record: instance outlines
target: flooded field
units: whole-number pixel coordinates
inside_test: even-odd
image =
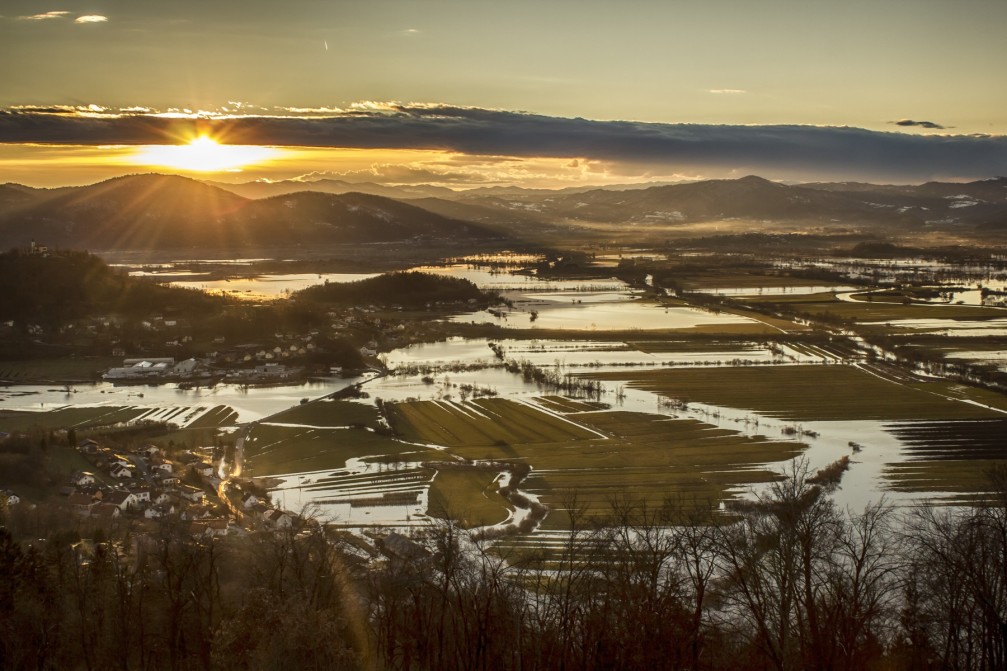
[[[1007,336],[1007,315],[1006,317],[984,320],[952,319],[905,319],[880,322],[864,322],[869,326],[882,326],[922,333],[934,334],[952,337],[974,337],[993,336],[1000,337]]]
[[[709,293],[714,295],[732,297],[806,295],[829,292],[838,292],[855,291],[856,287],[844,285],[795,285],[791,286],[730,287],[718,288],[702,288],[703,293]]]
[[[603,519],[613,498],[629,495],[657,506],[670,496],[706,507],[753,495],[779,476],[790,459],[803,458],[814,471],[848,456],[851,464],[834,496],[839,504],[858,508],[883,496],[901,506],[930,498],[952,503],[982,491],[982,468],[1004,458],[1002,442],[1007,405],[1003,395],[939,379],[918,377],[874,359],[863,343],[814,326],[817,320],[890,334],[1007,336],[1007,312],[971,302],[974,296],[958,292],[940,303],[871,294],[879,289],[782,277],[693,282],[689,290],[734,299],[723,309],[691,305],[689,296],[649,298],[615,277],[559,280],[540,278],[528,265],[542,262],[539,256],[489,255],[416,269],[466,279],[504,294],[511,306],[449,317],[442,327],[488,323],[503,327],[499,337],[462,338],[395,347],[380,354],[387,374],[285,387],[248,388],[225,384],[210,388],[81,386],[71,389],[13,387],[0,391],[1,409],[52,413],[63,420],[169,421],[183,427],[228,427],[244,436],[244,475],[262,478],[277,505],[295,511],[311,506],[323,519],[351,527],[422,525],[444,516],[494,536],[515,534],[544,546],[569,523],[570,502]],[[208,282],[175,274],[176,283],[268,300],[320,282],[354,281],[372,274],[277,274]],[[948,359],[979,356],[1003,363],[1006,354],[992,340],[977,348],[948,348]],[[921,269],[908,263],[880,266],[864,263],[863,273],[917,274]],[[148,276],[168,278],[175,268],[146,268]],[[599,264],[614,267],[628,256],[610,255]],[[648,262],[662,257],[640,250],[633,258]],[[335,400],[332,395],[353,385],[358,389]],[[777,315],[780,305],[793,314]]]
[[[318,398],[335,392],[368,378],[333,379],[325,382],[311,382],[295,385],[256,387],[227,384],[183,389],[174,383],[155,385],[130,385],[118,386],[112,383],[102,383],[91,385],[76,384],[66,388],[31,385],[0,387],[0,411],[46,412],[67,408],[129,407],[141,411],[145,418],[153,420],[162,419],[169,413],[200,408],[207,410],[216,406],[225,406],[234,410],[238,422],[254,421],[284,410],[306,398]],[[179,414],[168,420],[178,424]]]
[[[215,280],[195,280],[171,281],[172,286],[201,290],[210,293],[217,293],[248,300],[269,300],[283,297],[310,286],[327,283],[345,283],[376,277],[375,273],[304,273],[300,274],[277,274],[252,277]]]
[[[936,447],[944,459],[960,460],[975,431],[996,436],[1007,409],[983,403],[991,398],[964,396],[954,386],[879,377],[876,370],[825,363],[828,359],[797,365],[784,354],[768,352],[765,360],[779,365],[748,367],[720,359],[727,350],[671,354],[654,369],[642,353],[626,343],[504,340],[494,344],[509,356],[534,358],[540,365],[561,371],[589,367],[578,374],[601,380],[604,388],[593,398],[573,399],[555,394],[501,367],[487,341],[456,339],[441,343],[414,346],[389,354],[389,365],[406,369],[422,364],[430,372],[382,377],[362,385],[370,397],[352,403],[381,405],[395,428],[394,450],[361,456],[355,452],[364,433],[325,434],[323,427],[290,427],[291,451],[303,450],[304,440],[317,441],[331,450],[329,467],[287,471],[273,493],[291,504],[314,503],[337,523],[350,525],[418,523],[431,513],[430,490],[445,471],[432,462],[527,463],[532,469],[519,488],[551,509],[531,538],[564,526],[564,500],[577,492],[579,504],[600,516],[611,497],[627,491],[656,503],[666,494],[708,501],[751,495],[795,456],[805,457],[814,470],[847,455],[852,464],[835,496],[839,504],[858,507],[883,495],[893,502],[911,503],[926,498],[954,500],[967,476],[973,484],[993,447],[967,453],[974,463],[945,477],[909,480],[905,474],[926,467],[931,454],[921,453],[917,443],[937,416],[963,429]],[[511,524],[523,512],[498,495],[499,481],[492,477],[467,483],[450,514],[496,527]],[[696,355],[724,366],[712,368],[680,367]],[[758,344],[736,350],[759,357]],[[365,443],[380,439],[369,431]]]
[[[417,344],[395,350],[383,356],[387,365],[393,369],[415,366],[442,368],[449,371],[452,366],[499,366],[502,358],[529,362],[537,366],[553,366],[559,368],[584,368],[607,369],[630,366],[721,365],[818,362],[829,355],[813,349],[731,339],[720,344],[669,340],[620,342],[580,340],[530,339],[468,339],[456,337],[441,342]]]

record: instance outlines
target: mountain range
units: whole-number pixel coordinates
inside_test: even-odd
[[[730,219],[779,222],[837,223],[865,226],[930,227],[979,226],[1007,229],[1007,178],[965,183],[929,183],[917,186],[883,186],[855,183],[786,185],[752,176],[735,180],[716,180],[625,190],[597,189],[578,193],[472,196],[454,200],[467,206],[511,211],[539,219],[632,224],[670,224],[703,222]],[[434,210],[426,200],[423,206]],[[439,211],[451,211],[445,205]]]
[[[612,227],[660,227],[729,220],[750,222],[754,230],[780,222],[855,227],[877,231],[945,230],[959,232],[1007,232],[1007,177],[966,183],[934,182],[912,186],[843,183],[779,184],[757,177],[629,188],[580,188],[555,191],[511,188],[457,191],[435,186],[407,187],[351,184],[334,180],[248,183],[242,186],[210,184],[178,176],[149,174],[120,177],[88,186],[38,189],[16,184],[0,184],[0,245],[26,246],[32,238],[49,245],[97,250],[166,249],[198,246],[225,249],[246,247],[436,241],[505,243],[585,224],[603,224]],[[399,195],[399,199],[353,191],[331,192],[361,186]],[[295,185],[303,190],[286,192]]]
[[[486,241],[504,236],[482,225],[441,216],[410,204],[373,195],[354,193],[338,195],[310,192],[301,192],[254,200],[188,178],[166,175],[136,175],[116,178],[89,186],[42,190],[8,184],[0,186],[0,244],[25,246],[33,239],[50,246],[96,250],[165,249],[200,246],[218,249],[280,245],[286,246],[446,240]]]

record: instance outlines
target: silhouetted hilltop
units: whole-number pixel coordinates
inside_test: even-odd
[[[195,291],[165,286],[148,280],[130,277],[124,272],[110,267],[99,258],[85,252],[63,251],[38,254],[16,250],[0,254],[0,286],[4,287],[4,295],[0,305],[0,320],[14,322],[15,328],[23,330],[35,325],[48,332],[55,331],[64,324],[83,317],[113,313],[140,316],[153,312],[179,312],[191,317],[211,314],[218,309],[223,299]]]
[[[389,273],[351,283],[331,283],[310,287],[297,293],[296,299],[348,305],[398,305],[404,307],[424,307],[428,304],[442,302],[449,303],[470,302],[480,305],[487,305],[497,297],[481,291],[473,282],[460,278],[413,271]]]
[[[189,178],[165,175],[136,175],[113,179],[93,185],[28,194],[11,189],[0,190],[0,245],[26,246],[32,238],[51,246],[94,249],[163,249],[197,247],[224,249],[257,246],[409,241],[439,239],[486,240],[500,235],[483,227],[437,215],[410,205],[377,196],[346,194],[295,193],[262,200],[251,200]]]
[[[396,199],[432,197],[452,197],[457,193],[449,188],[424,184],[412,185],[387,185],[370,182],[350,182],[334,179],[320,179],[316,180],[285,180],[269,182],[257,181],[241,183],[205,182],[207,184],[250,199],[259,199],[306,191],[339,195],[349,193],[362,193]]]

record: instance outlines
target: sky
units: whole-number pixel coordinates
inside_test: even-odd
[[[1006,2],[1002,0],[801,2],[733,0],[600,2],[589,0],[370,0],[240,0],[64,0],[0,0],[0,180],[43,186],[88,182],[127,172],[180,171],[233,181],[328,176],[354,181],[429,182],[464,188],[490,184],[560,186],[741,176],[752,173],[779,180],[853,180],[899,182],[978,179],[1007,174]],[[219,142],[275,146],[268,157],[206,172],[156,163],[147,145],[189,142],[196,133],[210,134]]]

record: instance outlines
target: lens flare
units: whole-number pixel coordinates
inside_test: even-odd
[[[211,137],[203,135],[184,145],[154,145],[141,148],[132,158],[132,162],[138,165],[163,167],[196,172],[212,172],[238,170],[245,166],[261,163],[277,157],[281,153],[275,148],[250,145],[225,145],[219,143]]]

